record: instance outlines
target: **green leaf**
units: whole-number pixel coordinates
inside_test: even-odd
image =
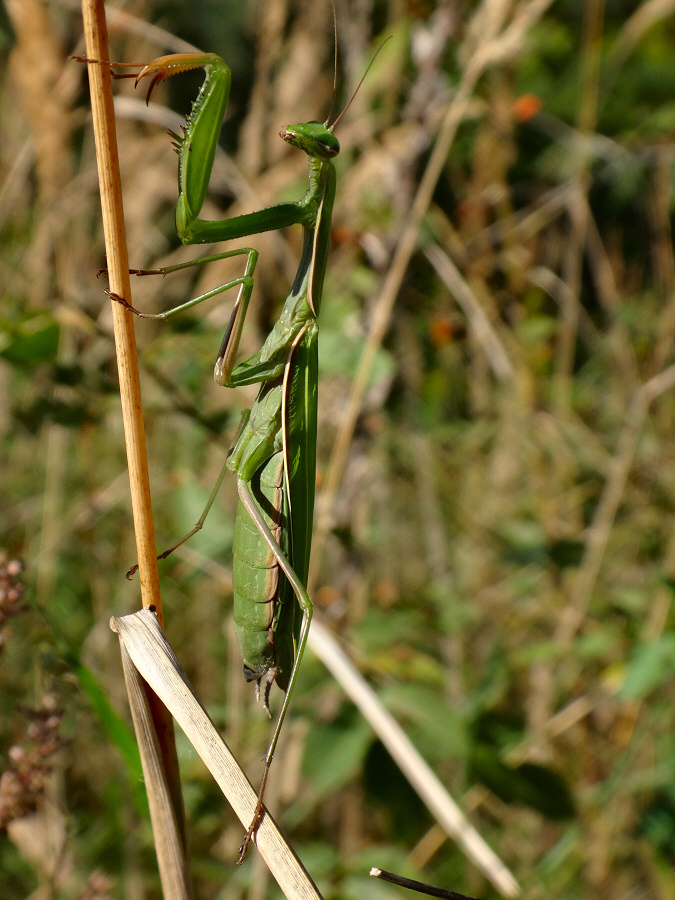
[[[86,694],[98,719],[111,741],[118,750],[123,758],[129,773],[134,782],[134,794],[142,796],[143,800],[139,805],[136,795],[137,804],[140,808],[140,813],[147,809],[147,801],[144,790],[137,791],[136,785],[143,784],[143,775],[139,751],[134,734],[129,727],[118,715],[109,702],[96,676],[86,667],[79,663],[75,663],[73,667],[82,688]]]
[[[469,739],[465,717],[448,707],[447,700],[437,691],[427,686],[418,684],[399,684],[381,693],[381,698],[397,719],[411,723],[414,729],[413,741],[423,755],[430,760],[454,758],[464,759],[468,753]]]
[[[53,362],[57,356],[60,333],[60,327],[50,313],[37,313],[26,317],[18,323],[6,322],[0,323],[0,355],[14,365],[30,367],[47,362]]]
[[[303,770],[306,776],[311,779],[313,792],[318,798],[328,795],[347,783],[361,767],[369,746],[373,739],[372,732],[366,723],[361,720],[356,720],[350,724],[342,723],[313,728],[308,734],[303,761]]]
[[[230,551],[234,535],[234,515],[232,510],[227,511],[217,499],[211,508],[201,531],[197,532],[189,541],[189,546],[194,550],[209,558],[223,559]],[[191,530],[202,514],[210,495],[210,491],[193,480],[172,490],[171,503],[174,520],[175,534],[171,536],[171,541],[178,540]]]
[[[497,531],[497,535],[503,543],[505,548],[503,554],[504,560],[520,566],[545,563],[547,554],[546,537],[541,527],[537,522],[524,518],[522,519],[513,519],[503,524]]]
[[[321,332],[319,343],[319,371],[321,376],[332,374],[341,374],[353,378],[362,355],[365,343],[364,339],[346,334],[342,331],[330,330],[323,328]],[[379,348],[376,353],[369,377],[368,387],[392,376],[395,370],[395,366],[391,356],[386,350]]]
[[[666,633],[657,641],[637,647],[632,654],[626,667],[626,675],[618,694],[620,699],[642,699],[659,687],[668,679],[672,678],[673,670],[675,663],[675,633]]]

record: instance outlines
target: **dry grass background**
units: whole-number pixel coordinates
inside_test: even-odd
[[[337,0],[340,98],[344,103],[381,38],[392,34],[337,133],[342,144],[331,256],[322,313],[318,508],[312,580],[319,610],[492,847],[514,872],[527,898],[669,898],[675,894],[674,616],[674,366],[675,286],[671,230],[675,105],[673,0],[486,3]],[[137,588],[122,577],[134,557],[108,300],[95,272],[104,264],[85,72],[67,56],[82,51],[78,8],[68,1],[4,0],[0,142],[2,539],[11,556],[24,559],[28,610],[5,627],[0,659],[0,746],[6,775],[0,783],[0,895],[4,898],[158,897],[151,839],[128,768],[83,689],[86,665],[122,718],[127,716],[117,649],[107,619],[137,608]],[[486,898],[494,891],[442,835],[321,665],[309,657],[273,772],[270,800],[326,897],[395,896],[364,876],[373,863]],[[192,43],[221,54],[233,67],[233,89],[206,215],[235,214],[303,193],[306,164],[275,136],[283,124],[326,116],[332,89],[332,18],[329,4],[291,0],[176,4],[130,2],[109,21],[115,57],[144,61]],[[210,372],[230,300],[168,326],[138,325],[159,545],[169,543],[193,524],[224,460],[247,396],[215,387]],[[229,570],[236,487],[228,482],[203,534],[161,571],[168,633],[201,696],[253,779],[271,731],[241,677],[241,660],[232,639]],[[137,268],[195,257],[174,238],[175,162],[165,130],[176,125],[165,105],[186,112],[196,81],[158,88],[149,112],[129,84],[120,85],[119,131],[130,259]],[[195,755],[179,743],[198,896],[223,898],[274,893],[254,863],[232,872],[240,831]],[[283,299],[300,253],[299,234],[256,236],[261,259],[241,353],[254,352]],[[134,283],[136,306],[158,310],[229,278],[225,262],[202,272]],[[17,594],[4,589],[0,623],[16,611]]]

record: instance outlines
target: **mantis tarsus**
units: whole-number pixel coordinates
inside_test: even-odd
[[[246,680],[256,682],[268,714],[270,689],[274,682],[286,692],[266,756],[256,809],[239,853],[241,862],[261,820],[265,785],[306,644],[313,608],[306,590],[312,532],[316,455],[317,415],[318,317],[328,253],[337,174],[331,161],[341,149],[332,131],[346,109],[331,125],[314,121],[285,127],[280,138],[308,154],[309,186],[304,198],[224,220],[210,222],[199,217],[207,190],[230,87],[230,69],[216,54],[187,53],[160,57],[141,68],[135,79],[151,78],[148,97],[159,80],[202,66],[206,76],[181,136],[174,135],[179,156],[179,195],[176,213],[177,230],[184,244],[224,241],[298,224],[303,226],[303,248],[296,276],[279,318],[258,353],[235,366],[243,323],[251,294],[258,252],[251,248],[231,250],[191,262],[135,274],[163,274],[193,265],[239,255],[247,256],[244,275],[166,312],[152,315],[138,312],[122,298],[114,297],[141,317],[165,319],[237,285],[239,290],[215,366],[214,380],[228,388],[260,383],[257,399],[244,417],[226,463],[201,519],[180,544],[201,527],[227,469],[237,475],[239,501],[233,549],[234,619]]]

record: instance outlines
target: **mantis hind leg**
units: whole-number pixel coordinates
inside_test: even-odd
[[[238,484],[239,496],[252,520],[275,557],[291,586],[302,611],[302,620],[294,662],[283,702],[266,756],[261,784],[252,820],[239,851],[238,865],[242,863],[251,842],[264,815],[263,797],[270,767],[289,705],[291,696],[306,644],[313,612],[313,606],[305,586],[295,572],[271,532],[254,498],[248,483],[239,477]]]
[[[157,556],[158,561],[165,559],[197,533],[201,530],[219,491],[226,474],[229,470],[228,464],[229,460],[229,455],[221,470],[201,515],[192,529],[180,539],[170,547]],[[245,410],[242,414],[241,420],[235,440],[235,445],[238,438],[247,423],[250,416],[250,410]],[[134,575],[138,568],[138,564],[135,564],[125,573],[128,580]]]

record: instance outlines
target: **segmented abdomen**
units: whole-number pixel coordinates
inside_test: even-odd
[[[264,682],[266,689],[273,679],[285,690],[293,662],[292,619],[294,612],[294,604],[289,596],[290,587],[273,554],[243,505],[238,503],[233,550],[234,614],[235,632],[243,657],[245,675],[248,681]],[[287,557],[289,553],[287,519],[284,479],[283,451],[277,451],[251,481],[251,490],[273,536]]]

